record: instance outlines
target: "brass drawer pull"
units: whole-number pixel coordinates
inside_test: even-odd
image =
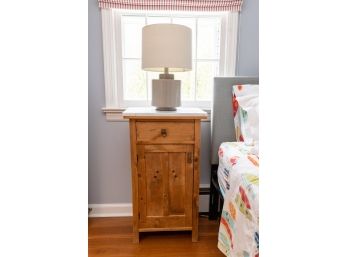
[[[166,137],[167,135],[167,130],[165,129],[161,129],[161,133],[162,137]]]

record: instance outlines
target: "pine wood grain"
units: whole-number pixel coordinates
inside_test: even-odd
[[[194,124],[196,125],[194,126],[195,132],[195,143],[194,150],[193,165],[194,169],[193,192],[193,197],[192,218],[192,240],[193,242],[197,242],[199,238],[198,231],[199,200],[199,194],[200,172],[200,162],[199,164],[200,156],[200,139],[201,135],[200,126],[201,124],[199,119],[196,119]]]
[[[149,231],[159,231],[192,230],[192,206],[193,168],[192,161],[188,164],[187,159],[188,154],[193,154],[193,145],[138,145],[137,151],[139,160],[138,173],[138,179],[139,183],[138,192],[140,216],[138,229],[140,232]]]
[[[169,156],[168,182],[169,183],[168,188],[168,210],[170,215],[180,214],[184,214],[185,210],[185,187],[186,161],[185,163],[186,157],[186,153],[170,153]]]
[[[130,119],[131,149],[132,168],[133,206],[133,226],[134,242],[139,243],[139,232],[150,231],[159,231],[192,230],[192,241],[198,242],[198,212],[199,190],[199,179],[200,131],[200,119],[202,119],[201,111],[197,111],[197,116],[193,119],[181,119],[180,115],[174,120],[169,120],[162,116],[161,120],[157,119],[157,113],[147,119],[143,119],[134,113],[135,117]]]
[[[194,140],[194,122],[191,120],[187,121],[174,122],[162,121],[156,121],[158,122],[146,121],[142,122],[138,121],[136,122],[137,132],[137,144],[146,144],[167,143],[165,144],[176,143],[183,144],[192,143]]]
[[[211,221],[206,218],[199,218],[199,229],[200,241],[192,244],[190,231],[184,232],[149,232],[140,234],[141,240],[139,244],[132,244],[133,233],[132,230],[132,217],[119,217],[115,218],[89,218],[89,257],[178,257],[223,257],[224,255],[217,249],[218,221]]]
[[[193,162],[188,163],[187,161],[185,162],[186,166],[186,174],[185,185],[192,185],[192,186],[185,186],[185,213],[186,225],[192,227],[192,220],[193,196],[193,178],[194,174],[193,167]],[[193,148],[191,145],[191,149],[186,154],[186,159],[187,159],[192,156],[193,156]],[[191,154],[190,155],[190,156],[187,155]]]
[[[164,170],[165,162],[165,153],[145,153],[145,163],[146,169],[142,171],[142,175],[146,175],[146,187],[139,190],[139,196],[146,195],[145,199],[146,201],[146,210],[141,211],[140,215],[145,214],[143,215],[150,216],[164,216],[164,200],[163,198],[164,190],[163,186],[165,169]]]
[[[132,179],[132,191],[133,213],[133,218],[134,216],[133,223],[133,240],[134,244],[139,242],[139,237],[138,224],[139,220],[138,197],[138,176],[137,161],[136,140],[136,125],[135,120],[130,120],[129,124],[130,128],[130,135],[131,153],[131,157]]]

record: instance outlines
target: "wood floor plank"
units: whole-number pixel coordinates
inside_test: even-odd
[[[132,220],[131,217],[113,217],[111,218],[89,218],[89,257],[223,257],[224,255],[218,250],[217,245],[218,225],[217,221],[211,221],[206,218],[200,218],[199,223],[199,241],[194,244],[191,240],[191,232],[186,232],[182,231],[176,232],[148,232],[140,234],[140,244],[133,244]]]

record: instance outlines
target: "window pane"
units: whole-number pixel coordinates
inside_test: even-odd
[[[212,92],[213,78],[218,75],[219,64],[218,61],[202,62],[204,61],[200,62],[197,62],[197,75],[196,96],[196,100],[212,100]]]
[[[174,74],[174,79],[182,81],[181,82],[181,99],[184,100],[194,100],[194,92],[195,76],[195,71],[194,62],[193,64],[192,71],[188,72],[175,72],[171,73]],[[152,98],[152,80],[155,79],[159,79],[159,72],[147,72],[148,74],[148,92],[149,100],[153,99]]]
[[[196,19],[191,17],[182,17],[178,18],[173,18],[173,23],[176,24],[184,25],[190,28],[191,28],[192,34],[192,58],[195,59],[196,57],[196,49],[195,51],[196,45]]]
[[[164,23],[171,23],[171,19],[169,17],[153,16],[148,16],[147,21],[147,25],[153,24]]]
[[[219,59],[220,37],[220,18],[199,18],[197,26],[198,30],[197,37],[198,42],[197,49],[197,59]]]
[[[141,58],[141,52],[142,32],[142,28],[145,24],[145,17],[122,16],[123,38],[123,47],[122,45],[123,53],[123,57],[126,58]]]
[[[184,100],[194,100],[195,77],[195,68],[194,64],[195,64],[193,61],[192,66],[192,71],[188,72],[177,72],[173,73],[174,75],[174,79],[179,80],[181,80],[181,99]]]
[[[146,100],[147,98],[146,79],[146,74],[141,68],[141,61],[139,60],[124,60],[123,63],[123,83],[124,99],[127,100]]]
[[[123,96],[124,100],[143,100],[151,100],[152,90],[152,79],[159,79],[159,72],[146,72],[141,69],[141,40],[142,28],[145,24],[171,23],[185,25],[192,29],[192,71],[188,72],[180,72],[174,73],[175,79],[181,80],[181,99],[184,101],[211,101],[212,97],[213,76],[218,76],[220,47],[220,35],[221,17],[202,17],[179,15],[170,17],[163,13],[153,13],[146,16],[136,16],[126,15],[122,16],[122,50],[123,54],[122,58],[123,68]]]

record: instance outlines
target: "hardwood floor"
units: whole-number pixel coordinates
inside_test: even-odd
[[[110,218],[89,218],[89,257],[166,257],[224,257],[217,247],[218,221],[211,221],[204,217],[200,217],[199,222],[199,242],[195,243],[191,243],[191,232],[148,232],[140,233],[140,244],[132,244],[132,221],[131,217],[114,217]]]

